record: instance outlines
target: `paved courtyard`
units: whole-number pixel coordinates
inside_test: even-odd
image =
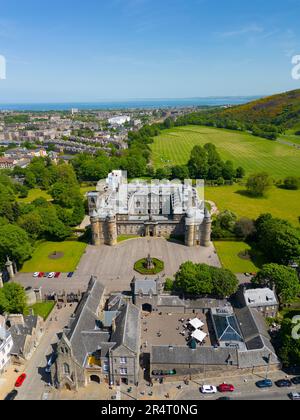
[[[133,269],[134,263],[138,260],[145,257],[150,253],[151,257],[162,259],[165,263],[165,270],[162,274],[167,277],[172,276],[176,273],[183,262],[190,261],[197,263],[206,263],[210,265],[220,267],[221,265],[218,257],[213,246],[208,248],[198,247],[190,248],[180,244],[171,242],[161,238],[138,238],[121,243],[114,247],[104,246],[98,247],[88,246],[80,262],[74,277],[70,279],[64,274],[58,279],[34,279],[31,274],[18,274],[16,280],[26,287],[42,287],[43,293],[65,290],[67,292],[85,290],[91,275],[97,276],[107,287],[108,292],[130,291],[130,284],[133,278],[137,274]]]
[[[153,313],[147,315],[143,314],[142,319],[142,343],[144,351],[149,350],[152,345],[171,346],[169,345],[183,346],[187,346],[187,343],[190,339],[190,331],[185,327],[188,323],[188,316],[181,314],[171,314],[162,316],[157,313]],[[202,314],[191,315],[192,318],[198,317],[204,324],[202,331],[208,335],[205,341],[205,346],[211,346],[211,344],[206,316]],[[184,322],[180,321],[184,318]]]

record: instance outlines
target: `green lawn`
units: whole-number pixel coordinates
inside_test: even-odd
[[[95,190],[96,186],[86,186],[82,185],[80,188],[80,190],[81,194],[85,197],[87,193],[92,191]]]
[[[122,235],[118,236],[118,243],[119,243],[129,240],[138,238],[140,236],[132,235]]]
[[[27,198],[20,199],[18,200],[19,202],[27,204],[32,202],[38,198],[44,198],[48,201],[52,200],[52,198],[47,192],[37,188],[30,190]]]
[[[300,190],[296,191],[290,191],[274,187],[269,192],[265,198],[252,198],[239,193],[240,191],[245,190],[245,187],[237,184],[232,186],[212,187],[205,187],[205,199],[216,203],[220,211],[228,209],[234,212],[240,217],[246,217],[254,219],[264,213],[270,213],[274,216],[288,220],[295,225],[299,226],[298,218],[300,215]]]
[[[55,306],[55,302],[53,301],[48,301],[46,302],[36,303],[25,310],[25,315],[28,315],[30,309],[33,309],[34,313],[34,315],[39,316],[41,316],[44,320],[48,320],[47,319]]]
[[[73,241],[67,241],[65,242],[44,242],[38,245],[31,259],[24,264],[21,272],[26,273],[39,272],[37,271],[46,272],[70,272],[75,271],[83,254],[85,251],[87,244],[85,243]],[[60,259],[55,260],[48,257],[52,254],[55,252],[60,252],[65,255]]]
[[[151,145],[152,151],[152,160],[155,168],[166,166],[180,165],[187,163],[192,149],[195,145],[203,145],[210,142],[216,145],[222,158],[226,160],[231,159],[237,167],[242,165],[248,174],[260,171],[266,171],[275,178],[282,179],[287,176],[294,175],[300,176],[300,151],[290,146],[277,142],[255,137],[249,134],[236,132],[234,131],[197,126],[188,126],[186,127],[180,127],[169,130],[163,131],[160,136],[154,138],[154,144]]]
[[[215,247],[223,267],[230,270],[235,273],[243,273],[247,272],[252,273],[257,272],[259,269],[258,265],[254,261],[241,258],[239,254],[247,251],[251,251],[251,247],[247,244],[243,242],[225,242],[221,241],[219,242],[214,242]]]

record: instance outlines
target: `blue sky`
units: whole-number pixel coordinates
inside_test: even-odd
[[[300,54],[300,0],[136,0],[43,0],[9,1],[0,0],[0,54],[7,59],[7,80],[0,80],[0,102],[44,102],[91,101],[139,98],[168,98],[212,96],[260,95],[300,88],[300,82],[291,78],[292,55]]]

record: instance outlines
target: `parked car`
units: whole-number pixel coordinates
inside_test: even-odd
[[[74,272],[70,272],[67,277],[70,278],[72,278],[74,274]]]
[[[20,375],[15,384],[16,389],[17,388],[20,388],[23,384],[27,377],[27,375],[25,374],[21,374],[23,375]]]
[[[40,272],[38,277],[41,278],[43,278],[45,273],[44,272]]]
[[[55,272],[50,273],[48,274],[48,278],[51,279],[55,277]]]
[[[275,382],[276,386],[280,388],[289,387],[293,386],[292,385],[292,382],[290,380],[286,379],[281,379],[283,380],[279,380]]]
[[[59,278],[61,274],[62,273],[58,272],[55,274],[55,278]]]
[[[46,273],[44,273],[44,278],[48,278],[48,277],[50,273],[48,272]]]
[[[40,274],[39,272],[35,272],[33,275],[34,278],[38,278]]]
[[[298,376],[299,377],[295,377],[291,379],[291,382],[295,385],[299,385],[300,383],[300,377]]]
[[[251,274],[249,273],[245,273],[243,274],[247,277],[251,277]]]
[[[17,398],[18,392],[17,390],[14,390],[12,391],[6,396],[4,400],[7,401],[15,400],[16,396]]]
[[[291,400],[300,400],[300,393],[296,392],[292,393],[291,393],[288,395]]]
[[[235,391],[235,387],[233,385],[229,384],[226,384],[225,383],[221,384],[218,388],[218,390],[220,393],[233,392]]]
[[[217,392],[217,388],[215,386],[209,385],[205,385],[203,386],[202,386],[200,390],[202,394],[216,394]]]
[[[266,379],[264,380],[263,380],[256,382],[256,386],[259,388],[269,388],[273,387],[273,383],[270,379]]]

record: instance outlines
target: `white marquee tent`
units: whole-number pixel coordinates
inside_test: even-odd
[[[196,330],[203,327],[204,325],[204,324],[200,319],[196,318],[192,320],[188,323]]]
[[[193,338],[202,343],[205,339],[207,336],[207,334],[199,330],[195,330],[192,335],[192,339]]]

